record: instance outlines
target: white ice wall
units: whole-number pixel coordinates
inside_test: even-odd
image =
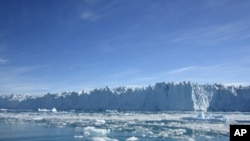
[[[111,89],[107,87],[102,89],[96,89],[87,93],[66,92],[59,94],[47,94],[42,96],[40,95],[36,97],[34,95],[30,96],[24,95],[5,95],[0,96],[0,108],[17,109],[27,109],[50,108],[50,109],[54,107],[60,110],[70,110],[74,109],[85,110],[140,110],[142,111],[167,110],[204,111],[250,111],[250,87],[236,87],[232,86],[228,87],[216,84],[212,85],[201,85],[189,82],[173,83],[166,83],[156,83],[155,85],[142,88],[131,89],[133,88],[122,87]]]

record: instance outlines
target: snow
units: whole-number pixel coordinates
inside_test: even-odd
[[[80,95],[79,92],[65,92],[57,94],[32,95],[0,95],[0,109],[29,109],[41,111],[49,111],[46,109],[51,109],[50,112],[57,112],[57,109],[62,110],[80,110],[109,111],[129,110],[144,111],[220,111],[240,111],[245,112],[250,111],[250,87],[245,86],[245,87],[226,86],[219,84],[208,84],[200,85],[196,83],[187,82],[173,83],[168,83],[162,82],[151,86],[139,88],[119,87],[111,89],[107,87],[100,89],[96,89],[89,91],[82,91]],[[99,124],[106,124],[102,120]]]

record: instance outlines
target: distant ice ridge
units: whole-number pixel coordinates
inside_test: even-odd
[[[163,111],[167,110],[178,111],[250,111],[250,86],[246,87],[238,86],[226,86],[219,84],[210,84],[202,85],[195,83],[187,82],[173,83],[175,82],[167,83],[164,82],[160,83],[156,83],[155,85],[141,88],[118,87],[112,89],[107,87],[86,92],[84,90],[80,93],[74,92],[65,92],[57,94],[46,94],[37,96],[35,95],[0,95],[0,109],[28,109],[37,110],[38,108],[43,109],[50,109],[54,108],[60,110],[108,110],[112,111],[119,110],[128,110],[151,111]]]

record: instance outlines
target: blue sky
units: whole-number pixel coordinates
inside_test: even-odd
[[[239,84],[246,85],[250,84],[250,8],[250,1],[246,0],[208,0],[204,1],[194,0],[189,1],[183,0],[112,0],[21,0],[0,0],[0,94],[22,93],[40,93],[69,91],[79,91],[85,89],[98,88],[107,86],[114,87],[122,85],[131,86],[146,86],[157,82],[188,81],[203,83]]]

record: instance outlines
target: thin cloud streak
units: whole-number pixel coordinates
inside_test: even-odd
[[[32,74],[33,73],[39,70],[44,69],[45,69],[45,67],[39,66],[27,66],[25,67],[7,67],[0,69],[0,94],[4,94],[17,93],[21,94],[26,93],[32,93],[49,92],[50,89],[49,88],[50,86],[48,82],[42,82],[42,80],[38,78],[34,78]]]
[[[3,94],[44,94],[49,92],[52,90],[45,84],[39,84],[20,82],[11,82],[13,83],[1,84],[1,88],[0,93]]]
[[[118,78],[133,77],[141,72],[141,70],[137,69],[128,69],[126,70],[125,70],[118,72],[108,75],[107,79],[108,78],[113,78],[117,79]]]
[[[177,69],[167,72],[168,73],[173,74],[180,73],[191,70],[195,68],[194,66],[188,66],[190,67],[185,67]]]
[[[0,57],[0,64],[4,64],[9,60],[5,59],[1,59]]]
[[[218,65],[204,66],[192,66],[176,69],[177,70],[168,71],[159,76],[159,78],[165,78],[169,79],[163,81],[191,81],[201,83],[215,83],[236,84],[240,84],[244,85],[245,84],[249,84],[246,76],[247,76],[250,69],[249,67],[238,65],[240,66],[233,66],[230,64],[216,64]],[[237,73],[240,71],[242,73]]]
[[[94,22],[97,21],[114,12],[114,9],[113,8],[115,4],[118,4],[116,3],[120,1],[115,1],[108,3],[103,6],[99,8],[98,7],[98,5],[99,1],[93,2],[86,1],[84,2],[88,5],[84,11],[80,14],[80,18],[84,20],[90,21]],[[94,7],[95,7],[98,9],[93,10]]]
[[[85,11],[85,13],[84,11],[81,15],[81,18],[85,20],[90,20],[95,18],[93,17],[95,17],[93,13]]]
[[[224,42],[232,40],[236,40],[247,39],[249,38],[249,33],[245,33],[250,27],[248,23],[250,22],[246,21],[240,21],[242,22],[223,24],[225,25],[216,25],[208,27],[192,28],[189,29],[183,32],[184,31],[182,31],[175,36],[176,37],[169,40],[169,41],[174,43],[179,42],[192,42],[205,44],[210,45],[215,45]]]

